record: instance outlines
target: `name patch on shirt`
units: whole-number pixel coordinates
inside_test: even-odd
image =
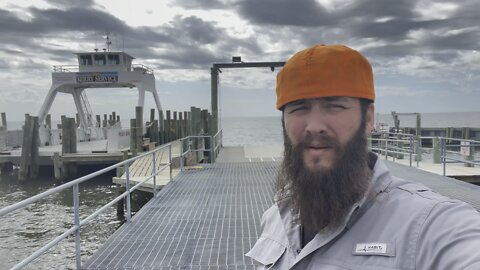
[[[378,243],[374,242],[376,243],[360,243],[356,244],[354,250],[353,254],[356,255],[375,255],[390,256],[394,256],[394,251],[390,244],[384,243]]]

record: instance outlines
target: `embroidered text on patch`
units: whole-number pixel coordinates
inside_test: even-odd
[[[360,244],[356,244],[355,253],[360,254],[386,254],[387,250],[387,244],[385,243],[358,243]]]

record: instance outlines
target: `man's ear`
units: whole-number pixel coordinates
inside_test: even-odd
[[[366,133],[369,134],[373,132],[374,128],[375,121],[374,120],[374,113],[375,115],[374,105],[372,102],[367,109],[366,118]]]

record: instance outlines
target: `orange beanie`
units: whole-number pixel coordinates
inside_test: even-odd
[[[344,96],[362,98],[368,99],[374,101],[375,97],[372,68],[368,60],[357,51],[343,45],[315,45],[313,47],[300,51],[288,60],[277,76],[277,86],[276,90],[277,98],[276,106],[278,110],[288,103],[296,100],[332,96]]]

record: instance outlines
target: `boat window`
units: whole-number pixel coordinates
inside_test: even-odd
[[[104,55],[96,55],[94,56],[95,64],[96,65],[106,65],[106,56]]]
[[[80,65],[92,65],[92,59],[91,55],[81,55],[80,58]]]
[[[109,65],[118,65],[120,62],[119,55],[108,55],[108,61]]]

